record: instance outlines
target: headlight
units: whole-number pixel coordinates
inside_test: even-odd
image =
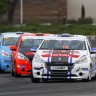
[[[44,62],[39,55],[36,54],[33,59],[34,61],[40,63],[44,63]]]
[[[21,53],[18,53],[18,58],[21,59],[26,60],[30,60],[28,58]]]
[[[10,54],[4,50],[2,50],[2,56],[10,57]]]
[[[80,59],[75,62],[77,64],[85,63],[88,62],[88,59],[86,55],[83,55]]]

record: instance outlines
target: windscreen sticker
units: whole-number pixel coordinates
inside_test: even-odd
[[[23,37],[21,38],[23,39],[32,39],[32,36],[25,36]]]
[[[9,37],[7,38],[14,37],[19,37],[21,35],[13,35],[9,34],[11,35],[4,35],[4,38]]]
[[[57,37],[57,39],[62,40],[80,40],[85,41],[85,38],[83,37]]]
[[[79,56],[80,55],[68,54],[44,54],[40,56],[45,57],[59,57],[57,56],[62,57],[67,57],[78,58]]]
[[[22,42],[25,42],[27,40],[23,38],[22,37]]]
[[[23,36],[22,39],[40,39],[47,38],[45,36]]]
[[[49,42],[49,40],[44,40],[44,42]]]

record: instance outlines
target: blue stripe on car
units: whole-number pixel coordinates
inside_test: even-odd
[[[70,74],[69,78],[71,79],[71,75],[72,73],[70,69],[70,73],[69,76]],[[72,56],[70,59],[70,64],[72,64]],[[74,50],[70,52],[72,53],[73,55]]]
[[[48,62],[49,65],[51,57],[49,55],[48,59],[47,63]],[[49,76],[48,77],[49,73],[48,68],[47,70],[47,80]],[[49,54],[52,52],[50,49]]]

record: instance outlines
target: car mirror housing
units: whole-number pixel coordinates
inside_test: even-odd
[[[15,51],[16,51],[16,46],[10,46],[10,50]]]
[[[37,51],[37,47],[32,47],[31,50],[32,52],[36,52]]]
[[[91,53],[92,54],[96,53],[96,48],[91,48],[90,54]]]

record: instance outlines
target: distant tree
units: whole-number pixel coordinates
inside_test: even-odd
[[[8,5],[7,0],[0,0],[0,20],[4,14],[7,13],[10,8],[9,3]]]
[[[8,23],[13,23],[14,14],[16,5],[18,0],[7,0],[8,4],[10,5],[10,9],[8,13]]]
[[[81,18],[85,18],[85,9],[84,5],[82,5],[81,12]]]

